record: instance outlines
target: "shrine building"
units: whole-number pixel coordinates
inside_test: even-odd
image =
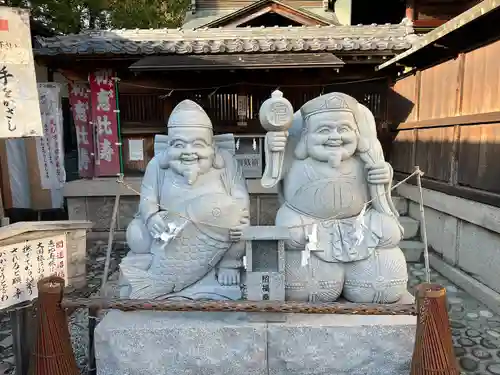
[[[72,107],[71,129],[74,148],[79,157],[78,172],[69,177],[64,189],[70,219],[88,219],[94,221],[96,230],[108,231],[114,195],[119,191],[123,200],[118,222],[119,233],[123,233],[136,208],[141,177],[153,155],[153,136],[166,133],[166,123],[172,109],[183,99],[191,99],[199,103],[211,118],[215,133],[233,133],[236,138],[236,156],[242,163],[255,210],[251,217],[255,224],[271,225],[277,208],[277,192],[263,189],[259,181],[264,169],[263,140],[266,131],[259,125],[258,114],[261,103],[276,89],[281,90],[297,111],[305,102],[323,93],[341,91],[352,95],[369,108],[375,116],[382,145],[390,145],[388,99],[391,81],[402,69],[396,64],[378,72],[376,67],[410,48],[418,38],[413,25],[414,20],[421,33],[449,19],[463,7],[472,5],[472,1],[455,1],[452,7],[445,1],[426,4],[426,0],[392,1],[390,6],[376,8],[370,1],[276,0],[193,0],[184,25],[178,29],[88,31],[80,34],[36,38],[34,49],[37,62],[63,75],[69,82],[68,96]],[[117,183],[116,177],[124,174],[126,185]]]

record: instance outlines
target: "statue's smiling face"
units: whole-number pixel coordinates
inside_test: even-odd
[[[213,145],[213,135],[210,129],[200,128],[187,128],[179,127],[169,129],[169,139],[168,158],[171,166],[176,172],[185,176],[193,182],[197,179],[198,175],[206,173],[212,168],[215,151]]]
[[[350,158],[355,152],[357,147],[358,139],[356,132],[355,133],[356,125],[355,118],[351,112],[343,111],[325,112],[312,115],[305,121],[308,121],[307,144],[307,150],[310,157],[319,161],[331,163],[334,166],[338,165],[341,161]]]

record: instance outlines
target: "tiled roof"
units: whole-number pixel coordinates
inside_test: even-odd
[[[253,53],[279,52],[338,51],[400,51],[409,49],[417,37],[413,32],[413,27],[407,21],[397,25],[326,26],[281,27],[207,28],[193,30],[177,29],[90,31],[85,33],[62,36],[36,38],[35,53],[39,55],[56,55],[60,54],[75,55],[113,54],[130,55],[173,54]]]

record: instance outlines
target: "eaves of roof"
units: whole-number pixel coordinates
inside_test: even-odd
[[[36,38],[35,54],[43,56],[66,55],[110,55],[199,54],[234,53],[253,53],[347,51],[403,51],[409,49],[416,38],[411,25],[404,22],[396,25],[326,26],[278,27],[212,28],[190,30],[178,29],[130,30],[93,31],[72,35]]]

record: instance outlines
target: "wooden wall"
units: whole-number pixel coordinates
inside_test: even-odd
[[[259,120],[259,110],[262,103],[269,98],[271,93],[276,87],[239,84],[234,86],[224,87],[217,90],[181,90],[172,92],[152,89],[145,89],[139,90],[134,86],[129,87],[121,82],[119,99],[123,145],[124,171],[126,175],[143,174],[147,164],[154,155],[153,143],[155,134],[165,134],[167,121],[173,108],[181,101],[185,99],[191,99],[203,107],[212,121],[215,134],[230,133],[237,135],[259,134],[264,135],[265,131],[261,126]],[[383,123],[386,119],[388,82],[384,80],[373,83],[366,83],[323,87],[316,86],[290,87],[279,87],[296,111],[309,100],[324,93],[335,91],[345,92],[353,96],[366,105],[371,109],[379,123]],[[128,147],[130,139],[143,139],[144,160],[131,162]],[[237,101],[239,95],[246,97],[247,107],[247,126],[238,126],[238,116]]]
[[[500,159],[500,64],[498,58],[500,54],[500,41],[475,50],[462,54],[457,58],[416,73],[400,80],[395,83],[389,104],[390,115],[394,122],[398,123],[392,147],[391,158],[395,171],[405,174],[412,172],[416,164],[425,172],[425,183],[428,187],[448,193],[500,207],[500,169],[497,164]]]

